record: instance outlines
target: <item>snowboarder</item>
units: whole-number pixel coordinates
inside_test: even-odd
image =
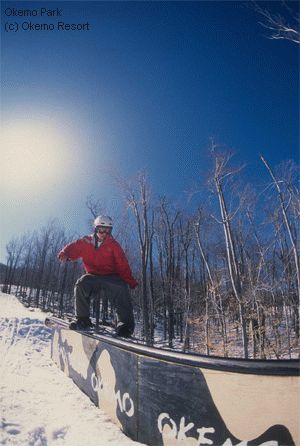
[[[133,311],[128,288],[134,289],[138,284],[133,276],[127,259],[123,250],[117,241],[113,238],[112,233],[113,224],[111,218],[107,216],[98,216],[94,222],[94,233],[77,240],[67,245],[59,252],[58,257],[61,262],[72,260],[82,259],[86,273],[76,281],[74,290],[77,320],[70,323],[70,329],[85,329],[92,326],[90,318],[90,298],[93,293],[98,291],[103,290],[107,297],[116,308],[117,318],[116,334],[120,336],[130,337],[134,330],[134,320]]]

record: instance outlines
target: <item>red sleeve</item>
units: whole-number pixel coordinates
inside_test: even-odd
[[[79,259],[82,255],[83,245],[83,241],[84,240],[80,239],[66,245],[66,246],[60,251],[65,253],[69,260],[75,260]]]
[[[135,288],[138,284],[138,283],[133,276],[125,254],[123,250],[119,244],[115,241],[113,246],[114,246],[113,252],[117,271],[120,276],[131,288]]]

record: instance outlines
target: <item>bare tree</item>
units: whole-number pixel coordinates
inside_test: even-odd
[[[138,241],[140,253],[141,269],[141,289],[142,293],[141,300],[141,304],[143,320],[143,334],[147,343],[152,344],[153,342],[153,327],[151,327],[150,322],[153,318],[150,314],[150,309],[153,308],[153,303],[149,304],[149,299],[151,296],[148,291],[149,261],[151,249],[151,244],[153,240],[153,233],[154,227],[152,223],[150,207],[151,196],[150,189],[145,172],[140,172],[136,178],[130,181],[122,179],[120,176],[113,174],[113,176],[125,197],[127,207],[132,210],[137,228]]]
[[[195,220],[194,227],[198,249],[206,272],[207,281],[206,286],[206,320],[205,328],[206,338],[206,353],[210,354],[209,329],[209,306],[212,305],[216,312],[220,323],[222,336],[223,348],[224,357],[228,355],[227,344],[228,343],[227,336],[227,328],[226,319],[220,285],[220,281],[209,262],[207,253],[204,246],[203,223],[204,217],[203,212],[200,208],[198,214]]]
[[[23,237],[14,239],[9,242],[6,247],[7,253],[7,266],[4,284],[3,291],[10,294],[12,285],[14,281],[16,273],[24,246],[24,235]]]
[[[184,324],[184,327],[180,327],[180,332],[182,332],[181,339],[183,343],[183,350],[188,349],[190,344],[190,322],[191,304],[192,272],[192,265],[189,263],[193,262],[193,255],[191,259],[190,253],[193,248],[193,222],[191,218],[185,217],[183,224],[183,220],[182,216],[179,221],[180,233],[181,238],[183,263],[184,281],[183,290],[184,300],[184,304],[183,309],[180,313],[181,324]],[[182,319],[182,313],[184,317]]]
[[[262,155],[260,155],[261,160],[267,169],[271,177],[276,190],[283,219],[284,224],[288,235],[290,245],[293,255],[294,262],[296,283],[297,293],[297,302],[298,310],[299,312],[300,292],[300,269],[299,254],[297,244],[297,232],[293,230],[291,222],[288,213],[290,205],[291,206],[294,189],[292,189],[291,184],[287,184],[286,188],[288,193],[286,198],[282,187],[287,183],[283,180],[278,180],[275,176],[272,169],[268,163]],[[298,316],[297,332],[299,333],[299,318]],[[288,267],[288,264],[285,265]]]
[[[231,155],[229,154],[218,154],[216,151],[216,146],[212,143],[211,152],[214,157],[215,166],[214,167],[214,183],[218,198],[221,217],[221,222],[224,233],[226,248],[227,263],[230,281],[234,295],[238,305],[242,334],[244,357],[248,359],[248,340],[245,309],[243,295],[243,291],[241,275],[237,254],[237,246],[234,239],[232,225],[231,221],[236,212],[230,213],[228,210],[224,192],[224,184],[227,178],[231,177],[239,172],[242,169],[229,169],[228,165]]]
[[[299,255],[297,249],[296,239],[293,233],[290,221],[289,220],[287,212],[291,202],[291,191],[289,187],[289,195],[288,200],[285,200],[281,185],[283,181],[279,181],[275,176],[270,166],[263,156],[260,155],[261,160],[267,169],[273,181],[273,183],[276,188],[280,205],[280,207],[289,238],[293,253],[295,265],[298,294],[300,300],[300,276]]]
[[[51,241],[51,237],[53,230],[53,221],[47,224],[47,226],[42,228],[39,235],[38,240],[38,269],[36,277],[36,287],[35,302],[35,306],[38,307],[40,303],[39,301],[41,290],[45,291],[44,275],[45,271],[46,262],[51,244],[52,240]]]
[[[160,248],[161,272],[163,280],[163,287],[164,303],[165,323],[167,323],[167,331],[169,346],[172,347],[174,335],[174,308],[176,284],[177,269],[176,266],[176,253],[178,256],[178,243],[176,246],[176,236],[178,232],[178,229],[176,225],[180,215],[180,211],[172,208],[164,196],[160,201],[159,210],[159,219],[157,223],[158,226],[157,231],[160,236]]]

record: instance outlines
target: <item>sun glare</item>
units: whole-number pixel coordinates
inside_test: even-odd
[[[6,193],[28,194],[45,192],[61,183],[68,159],[69,149],[66,135],[60,130],[51,125],[32,120],[30,121],[17,121],[3,124],[1,133],[2,145],[2,183]]]

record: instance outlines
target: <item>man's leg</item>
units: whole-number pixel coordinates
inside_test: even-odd
[[[77,280],[74,288],[75,300],[75,306],[76,314],[77,318],[81,318],[88,319],[90,315],[90,297],[93,292],[95,287],[97,283],[97,276],[90,274],[85,274]]]
[[[133,333],[135,324],[134,323],[133,309],[129,292],[128,287],[126,283],[120,279],[106,278],[102,280],[103,287],[108,298],[115,307],[116,309],[118,325],[124,324],[124,333],[127,329],[129,335]]]
[[[126,284],[124,284],[123,289],[116,297],[115,306],[116,304],[116,309],[118,320],[118,324],[119,328],[121,322],[129,332],[129,334],[133,334],[135,325],[134,320],[133,309],[130,296],[130,293]],[[126,329],[124,333],[126,335]],[[122,332],[119,333],[122,335]]]

